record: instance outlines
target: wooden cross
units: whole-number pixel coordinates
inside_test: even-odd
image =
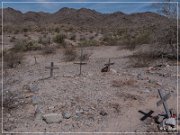
[[[155,112],[151,110],[147,113],[144,112],[140,110],[138,111],[144,115],[140,120],[143,121],[148,118],[148,117],[153,118],[152,114]]]
[[[82,61],[83,51],[82,46],[79,47],[81,47],[81,51],[80,62],[73,63],[75,64],[79,64],[80,66],[80,71],[79,75],[81,75],[82,69],[82,65],[88,64]]]
[[[49,67],[45,67],[46,69],[50,69],[50,77],[53,77],[53,70],[56,69],[60,69],[58,67],[54,67],[54,62],[51,62],[51,66]]]
[[[170,97],[171,96],[170,93],[169,93],[165,95],[163,94],[161,90],[158,89],[159,97],[160,95],[161,101],[160,99],[157,103],[157,106],[160,106],[162,103],[168,119],[169,117],[170,119],[171,115],[170,112],[168,108],[168,106],[166,102]]]
[[[107,68],[108,66],[108,71],[110,71],[110,66],[115,64],[113,62],[112,64],[109,57],[109,62],[105,64],[104,64]]]

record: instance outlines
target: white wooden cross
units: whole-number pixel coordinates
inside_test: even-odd
[[[171,96],[170,93],[169,93],[165,95],[164,95],[160,89],[158,89],[159,97],[160,95],[161,101],[160,99],[157,103],[157,106],[160,106],[162,103],[168,119],[169,118],[171,117],[170,110],[168,108],[167,102],[166,102],[170,97]]]

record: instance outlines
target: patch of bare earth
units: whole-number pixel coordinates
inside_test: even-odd
[[[148,118],[144,121],[140,121],[140,118],[144,116],[138,112],[140,110],[147,113],[151,110],[154,111],[153,115],[155,116],[163,111],[163,107],[157,107],[156,103],[159,99],[157,90],[163,88],[167,92],[171,92],[171,97],[168,102],[170,108],[177,109],[176,68],[175,64],[167,67],[162,67],[152,73],[153,72],[148,72],[148,68],[127,68],[128,64],[128,57],[134,52],[126,50],[121,50],[114,46],[88,47],[83,50],[91,53],[90,59],[86,62],[88,63],[82,67],[82,75],[78,77],[79,71],[79,65],[75,65],[74,62],[64,62],[61,48],[55,54],[51,54],[46,56],[29,53],[26,54],[26,58],[23,65],[18,66],[16,69],[9,69],[4,71],[4,88],[12,92],[16,92],[19,99],[15,108],[8,110],[4,109],[4,131],[11,132],[76,132],[135,132],[158,131],[157,126],[152,119]],[[48,124],[39,116],[52,113],[62,114],[62,120],[58,123]],[[114,64],[111,68],[110,72],[104,73],[99,72],[106,62],[107,64],[109,57]],[[49,70],[44,68],[49,65],[52,60],[59,69],[54,69],[54,76],[49,79]],[[34,54],[37,58],[37,64],[34,64]]]

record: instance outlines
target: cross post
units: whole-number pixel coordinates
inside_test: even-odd
[[[167,102],[166,102],[170,97],[171,96],[170,93],[166,95],[165,96],[159,88],[158,91],[160,98],[162,99],[157,102],[157,106],[160,106],[162,103],[168,119],[169,117],[170,119],[171,115],[170,112],[168,108]]]
[[[113,62],[112,64],[109,57],[109,62],[104,65],[108,67],[108,71],[110,71],[110,66],[115,64]]]
[[[80,72],[79,75],[81,75],[82,69],[82,65],[88,64],[82,61],[84,60],[82,59],[83,55],[83,50],[81,45],[80,44],[81,50],[80,62],[73,63],[75,64],[79,64],[80,66],[80,70],[79,68]]]
[[[56,69],[60,69],[58,67],[54,67],[54,62],[51,62],[51,66],[50,67],[46,67],[46,69],[50,69],[50,77],[53,77],[53,70]]]

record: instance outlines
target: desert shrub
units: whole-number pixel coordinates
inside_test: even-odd
[[[15,68],[17,65],[22,63],[23,59],[23,54],[21,53],[17,53],[10,51],[7,53],[5,53],[3,59],[4,57],[4,61],[7,67],[11,68]]]
[[[41,35],[38,40],[38,43],[44,45],[48,45],[52,42],[51,41],[50,37],[44,36],[42,37]]]
[[[10,42],[14,42],[16,39],[15,35],[14,37],[13,35],[10,39]]]
[[[141,53],[140,55],[134,56],[130,58],[130,62],[132,67],[148,67],[150,63],[150,60],[153,60],[149,58],[151,57],[143,56]]]
[[[92,40],[96,37],[92,36],[88,39]]]
[[[26,40],[17,40],[13,48],[11,49],[16,52],[21,52],[26,50],[26,46],[27,42]]]
[[[56,33],[59,33],[60,32],[60,28],[58,27],[56,27],[55,30]]]
[[[26,50],[25,51],[39,50],[41,49],[41,45],[40,47],[35,41],[29,41],[26,45]]]
[[[67,32],[72,32],[74,29],[72,26],[70,27],[64,30]]]
[[[82,41],[86,40],[86,37],[82,35],[80,35],[80,41]]]
[[[177,53],[178,47],[180,47],[179,43],[177,48],[177,27],[175,26],[170,26],[167,28],[162,29],[158,35],[156,37],[156,41],[160,46],[160,47],[156,49],[161,50],[161,48],[163,48],[163,52],[166,56],[167,57],[173,59],[177,59],[177,56],[179,57],[180,57],[179,53],[178,56]]]
[[[65,46],[65,40],[66,36],[63,34],[59,34],[57,35],[53,38],[54,42],[58,44],[63,46],[64,48]]]
[[[113,37],[112,33],[107,33],[109,34],[105,34],[102,39],[102,41],[103,41],[105,45],[111,45],[109,46],[119,45],[119,39],[117,39],[114,35]]]
[[[55,53],[55,49],[56,50],[54,46],[45,46],[43,49],[43,54],[50,54]]]
[[[41,48],[40,44],[39,46],[35,41],[22,40],[18,40],[18,42],[17,40],[13,48],[12,49],[13,51],[18,52],[29,51],[36,50],[40,50]]]
[[[155,49],[160,47],[158,46],[153,48],[153,45],[149,46],[151,45],[149,45],[143,49],[137,50],[139,51],[134,52],[132,56],[130,56],[130,60],[129,58],[132,67],[146,67],[150,65],[151,65],[152,62],[157,59],[161,57],[162,56],[162,52],[158,49]]]
[[[22,31],[26,33],[27,31],[28,33],[28,28],[23,28]]]
[[[75,41],[76,39],[76,35],[74,33],[72,36],[71,34],[70,40],[71,40]]]
[[[139,34],[133,41],[134,44],[137,45],[147,44],[150,43],[151,40],[150,33],[146,32]]]
[[[82,46],[98,46],[99,45],[97,41],[95,40],[84,40],[80,41],[79,45]]]
[[[151,36],[149,32],[144,32],[142,33],[141,33],[136,36],[133,36],[129,34],[131,33],[126,33],[123,37],[122,42],[123,40],[122,44],[126,45],[124,47],[127,49],[131,50],[136,49],[134,48],[138,45],[147,44],[151,42]]]
[[[77,55],[75,48],[71,47],[67,47],[69,48],[65,48],[64,51],[64,57],[65,61],[72,61],[76,59]]]
[[[14,32],[14,34],[18,34],[20,32],[17,28]]]

